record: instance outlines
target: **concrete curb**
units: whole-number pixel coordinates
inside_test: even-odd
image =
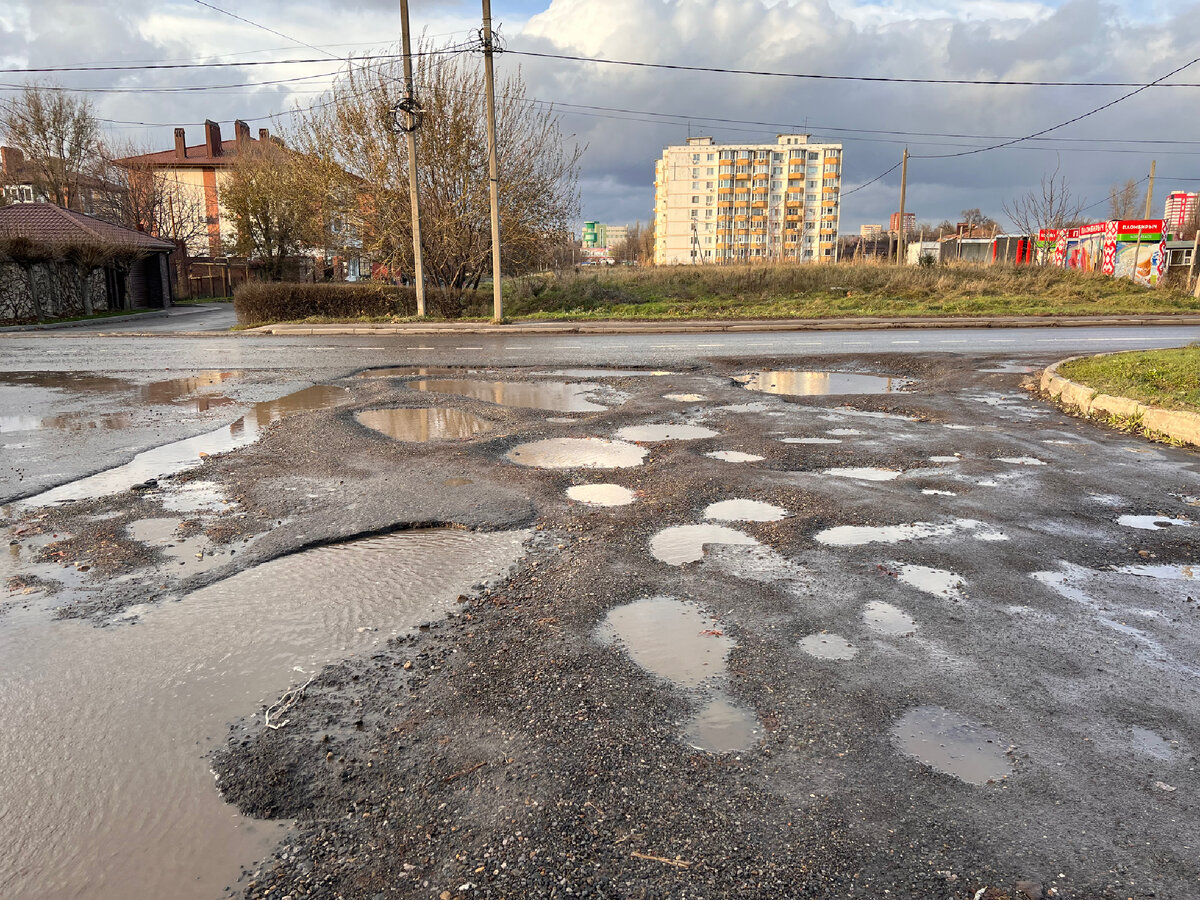
[[[1146,405],[1132,399],[1097,393],[1095,389],[1057,375],[1058,366],[1085,357],[1075,356],[1060,361],[1046,368],[1041,376],[1039,385],[1042,393],[1083,416],[1106,415],[1133,419],[1140,418],[1143,429],[1192,446],[1200,447],[1200,414],[1184,411],[1164,409]],[[1086,357],[1093,358],[1114,355],[1110,353]]]
[[[976,318],[858,318],[807,320],[725,320],[554,322],[533,322],[514,324],[467,323],[341,324],[273,324],[245,330],[239,333],[285,336],[353,335],[524,334],[566,335],[571,334],[651,334],[769,332],[842,330],[881,330],[897,328],[978,328],[1079,327],[1146,325],[1200,326],[1200,315],[1105,316],[1053,317],[1019,316]]]

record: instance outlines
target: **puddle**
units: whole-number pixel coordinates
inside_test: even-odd
[[[957,496],[957,493],[952,491],[937,489],[922,489],[921,492],[923,495],[934,496]]]
[[[788,512],[782,508],[765,502],[747,499],[731,499],[710,504],[705,510],[704,515],[706,519],[722,521],[739,521],[770,522],[782,520],[788,516]]]
[[[570,417],[547,417],[544,421],[555,424],[572,424],[580,420]]]
[[[567,489],[566,494],[568,498],[591,506],[612,507],[628,505],[634,502],[636,498],[633,491],[620,485],[608,483],[600,484],[575,485]]]
[[[184,578],[227,564],[230,560],[233,552],[246,545],[214,545],[205,534],[200,533],[184,538],[177,536],[176,532],[182,523],[178,519],[164,518],[152,518],[134,521],[126,527],[131,538],[161,551],[166,560],[167,574],[175,577]]]
[[[1164,580],[1193,580],[1200,571],[1200,566],[1186,565],[1134,565],[1117,568],[1117,572],[1123,574],[1147,577]]]
[[[590,412],[605,411],[607,407],[588,400],[586,396],[600,389],[598,385],[582,384],[498,382],[463,379],[444,379],[440,380],[422,380],[409,383],[408,387],[420,391],[458,395],[509,407],[538,409],[562,412]]]
[[[788,444],[840,444],[842,440],[835,438],[809,437],[792,437],[782,439],[782,442]]]
[[[824,470],[823,475],[869,481],[890,481],[899,477],[902,473],[895,470],[877,467],[846,467]]]
[[[888,603],[880,601],[875,601],[865,605],[862,616],[865,626],[878,633],[887,636],[907,636],[916,632],[917,626],[914,619],[902,610]]]
[[[678,394],[664,394],[663,398],[671,401],[682,402],[699,402],[706,401],[708,398],[704,395],[692,393],[682,393]]]
[[[280,836],[279,824],[246,819],[219,799],[207,756],[225,743],[230,721],[272,702],[330,662],[380,646],[391,634],[404,632],[456,608],[456,598],[475,584],[505,572],[519,557],[527,532],[476,534],[452,529],[392,535],[317,549],[264,564],[170,603],[140,609],[137,623],[100,629],[81,621],[8,620],[0,636],[0,748],[8,770],[0,785],[0,843],[12,851],[0,865],[2,892],[9,897],[86,897],[90,900],[124,900],[131,897],[211,898],[222,895],[246,867],[269,852]]]
[[[1002,457],[997,460],[1009,464],[1029,466],[1045,466],[1047,463],[1039,459],[1031,457]]]
[[[733,463],[742,463],[763,461],[765,457],[740,451],[723,450],[710,452],[703,454],[707,457]]]
[[[1175,751],[1170,743],[1152,730],[1133,725],[1131,732],[1131,744],[1134,750],[1154,758],[1160,761],[1168,761],[1174,759]]]
[[[718,694],[710,699],[691,721],[686,730],[686,739],[690,745],[701,751],[718,753],[749,750],[758,742],[756,735],[761,726],[753,713]]]
[[[755,539],[736,530],[722,525],[698,524],[667,527],[654,535],[650,542],[650,552],[657,560],[677,566],[703,559],[705,544],[718,544],[754,546],[760,544]]]
[[[958,455],[936,455],[928,457],[928,461],[939,463],[959,463],[962,461],[962,457]]]
[[[775,394],[798,396],[838,395],[845,394],[882,394],[902,391],[912,383],[908,380],[887,376],[815,371],[790,371],[765,371],[746,376],[740,376],[734,379],[748,389]]]
[[[860,430],[852,428],[838,428],[828,430],[826,433],[830,435],[845,436],[857,436],[865,433]]]
[[[398,441],[419,443],[468,439],[492,431],[495,424],[463,410],[437,407],[431,408],[396,408],[359,411],[355,413],[355,419],[361,424]]]
[[[626,442],[591,437],[587,438],[562,438],[548,439],[517,445],[506,455],[509,460],[520,465],[555,469],[578,468],[621,468],[641,465],[648,452],[645,448]]]
[[[684,687],[699,687],[705,680],[725,675],[725,660],[734,645],[732,639],[724,635],[717,620],[705,612],[696,603],[669,598],[654,598],[640,600],[615,608],[608,613],[602,626],[602,635],[610,642],[618,642],[633,661],[650,673]]]
[[[254,404],[246,415],[231,424],[211,432],[144,451],[136,455],[130,462],[60,486],[18,502],[25,507],[50,505],[70,501],[92,499],[126,490],[149,479],[160,478],[200,465],[203,457],[231,451],[254,442],[269,425],[289,415],[333,407],[350,395],[344,388],[318,384],[278,399]]]
[[[894,724],[891,730],[892,736],[902,752],[927,766],[971,784],[980,785],[1007,777],[1012,771],[1006,752],[1007,747],[998,734],[991,729],[960,714],[937,706],[923,706],[909,711]]]
[[[720,433],[704,426],[682,423],[680,424],[651,424],[625,427],[618,430],[615,435],[618,439],[637,442],[658,442],[682,440],[695,440],[716,437]]]
[[[402,366],[370,369],[359,372],[355,377],[364,378],[405,377],[418,376],[437,376],[471,374],[476,374],[481,370],[446,367]]]
[[[160,501],[166,510],[182,514],[193,514],[202,513],[215,514],[223,511],[233,504],[219,484],[204,480],[196,480],[178,486],[172,485],[167,493],[161,494]]]
[[[894,564],[898,570],[898,578],[900,582],[937,597],[945,597],[956,600],[962,600],[962,589],[965,585],[962,577],[950,571],[913,564]]]
[[[676,374],[675,372],[660,370],[648,370],[605,368],[575,368],[535,373],[539,375],[547,375],[560,377],[581,378],[626,377],[633,376],[667,376]]]
[[[855,546],[873,543],[893,543],[954,535],[961,532],[969,533],[974,539],[985,541],[1003,541],[1009,538],[990,526],[976,520],[966,519],[957,519],[946,523],[918,522],[887,526],[838,526],[818,532],[814,537],[819,543],[836,546]]]
[[[1174,527],[1191,527],[1196,524],[1189,519],[1181,518],[1173,518],[1165,516],[1137,515],[1122,515],[1115,521],[1122,526],[1143,530],[1162,530]]]
[[[858,654],[858,649],[842,636],[837,634],[822,632],[809,635],[800,640],[799,646],[802,651],[818,659],[845,661],[855,658]]]

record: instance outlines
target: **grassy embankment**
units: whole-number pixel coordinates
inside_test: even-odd
[[[1138,351],[1078,359],[1059,366],[1058,371],[1063,377],[1096,389],[1100,393],[1133,399],[1149,406],[1200,412],[1200,343],[1188,347],[1168,350]]]

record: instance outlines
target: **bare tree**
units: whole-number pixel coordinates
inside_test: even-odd
[[[158,167],[148,159],[149,149],[129,143],[113,145],[104,143],[100,148],[102,178],[110,188],[96,198],[94,214],[116,224],[153,235],[188,247],[208,238],[203,196],[193,186],[180,183],[176,171]]]
[[[1072,195],[1066,177],[1059,174],[1061,161],[1054,171],[1042,176],[1039,190],[1034,190],[1003,204],[1004,213],[1022,234],[1036,235],[1039,230],[1071,227],[1076,223],[1086,205],[1086,200]]]
[[[980,208],[970,208],[961,211],[961,220],[971,228],[991,229],[999,224],[993,219],[982,213]]]
[[[74,95],[50,83],[29,83],[15,99],[7,103],[0,115],[0,125],[5,143],[23,154],[25,168],[36,192],[59,206],[80,210],[84,199],[81,187],[93,181],[99,160],[100,138],[99,126],[89,100]]]
[[[1136,180],[1128,179],[1123,186],[1114,184],[1109,189],[1110,218],[1116,220],[1137,218],[1140,208],[1140,199]]]
[[[416,62],[424,115],[418,138],[418,188],[420,192],[422,249],[426,274],[440,285],[456,289],[475,287],[490,270],[490,231],[483,75],[477,63],[466,57],[420,53]],[[310,169],[322,192],[338,181],[358,197],[364,252],[396,273],[412,272],[412,249],[406,151],[402,133],[395,127],[393,110],[403,97],[399,63],[352,64],[321,102],[298,114],[288,143],[314,161]],[[522,77],[517,71],[497,86],[496,128],[500,175],[499,196],[505,271],[516,274],[543,266],[570,235],[570,225],[578,211],[578,175],[581,149],[565,147],[555,111],[529,102]]]

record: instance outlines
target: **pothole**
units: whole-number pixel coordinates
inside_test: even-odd
[[[782,442],[788,444],[809,444],[813,445],[832,444],[839,444],[843,442],[839,439],[835,438],[809,437],[791,437],[787,438],[783,438]]]
[[[221,512],[233,504],[219,484],[205,480],[197,480],[171,487],[161,498],[161,503],[166,510],[182,514],[207,513],[211,514]]]
[[[1195,524],[1192,520],[1184,518],[1174,518],[1166,516],[1138,515],[1122,515],[1115,521],[1122,526],[1143,530],[1162,530],[1177,527],[1191,527]]]
[[[859,480],[880,482],[893,480],[899,477],[902,473],[896,470],[878,467],[843,467],[824,470],[822,474],[837,477]]]
[[[1184,565],[1152,564],[1133,565],[1117,568],[1116,571],[1122,574],[1154,578],[1164,580],[1194,580],[1200,571],[1200,567],[1189,564]]]
[[[135,540],[160,550],[166,558],[167,575],[183,578],[226,564],[238,548],[215,545],[206,535],[198,534],[184,538],[177,535],[177,530],[182,523],[177,519],[163,518],[153,518],[133,521],[127,527],[128,534]]]
[[[1003,462],[1008,464],[1030,466],[1047,466],[1046,462],[1033,457],[1022,456],[1020,457],[998,457],[998,461]]]
[[[400,367],[388,367],[369,369],[359,372],[356,377],[363,378],[380,378],[426,376],[434,376],[475,374],[480,370],[447,367],[425,366],[402,366]]]
[[[858,649],[845,638],[838,634],[822,632],[808,635],[799,641],[799,646],[802,651],[815,658],[839,661],[846,661],[855,658],[858,654]]]
[[[580,378],[632,377],[637,376],[657,377],[673,375],[677,373],[671,371],[610,368],[569,368],[551,371],[534,373],[540,375],[546,375],[559,377]]]
[[[851,428],[838,428],[828,430],[826,434],[845,437],[846,436],[858,436],[863,434],[862,430]]]
[[[686,729],[686,739],[690,745],[701,751],[719,753],[749,750],[759,740],[756,736],[761,727],[754,713],[718,694],[710,699],[693,718]]]
[[[921,490],[921,494],[929,496],[947,496],[952,497],[957,496],[957,492],[939,489],[926,488]]]
[[[949,536],[959,533],[967,533],[976,540],[987,541],[1007,541],[1007,536],[982,522],[969,519],[956,519],[946,523],[918,522],[886,526],[836,526],[819,532],[814,536],[818,543],[836,546],[855,546],[873,543],[897,543],[906,541]]]
[[[705,544],[717,544],[753,546],[760,544],[755,539],[741,532],[723,525],[707,524],[670,526],[656,533],[650,540],[650,552],[657,559],[668,564],[678,566],[703,559]]]
[[[909,711],[894,724],[891,731],[894,740],[902,752],[927,766],[971,784],[981,785],[1008,777],[1012,770],[1002,740],[995,731],[960,714],[938,706],[922,706]]]
[[[615,437],[621,440],[648,443],[669,441],[706,439],[718,436],[719,432],[700,425],[682,423],[678,424],[651,424],[623,427],[616,432]]]
[[[1175,750],[1169,742],[1153,731],[1139,726],[1131,726],[1131,744],[1134,750],[1149,756],[1160,761],[1168,761],[1173,759],[1175,755]]]
[[[506,454],[509,460],[520,465],[542,468],[558,469],[577,468],[623,468],[641,465],[649,450],[632,443],[591,437],[587,438],[562,438],[546,439],[518,445]]]
[[[714,502],[704,510],[704,518],[719,521],[737,521],[770,522],[782,520],[788,516],[788,512],[783,508],[761,501],[740,498]]]
[[[943,597],[961,601],[964,584],[962,577],[951,571],[914,564],[898,564],[898,578],[900,582],[937,597]]]
[[[417,380],[407,385],[414,390],[449,394],[467,397],[508,407],[539,409],[561,412],[591,412],[604,411],[608,408],[586,398],[600,389],[600,385],[584,384],[501,382],[464,379]]]
[[[494,430],[495,424],[464,410],[434,407],[430,408],[395,408],[364,410],[355,413],[355,419],[362,425],[398,441],[420,443],[469,439]]]
[[[699,687],[705,680],[725,675],[725,659],[734,646],[732,639],[724,635],[716,619],[704,611],[696,603],[669,598],[641,599],[612,609],[604,619],[603,630],[609,642],[618,642],[631,659],[646,671],[684,687]]]
[[[747,389],[776,394],[798,396],[814,396],[852,394],[882,394],[902,391],[911,385],[911,381],[891,376],[871,375],[821,371],[769,370],[734,378]]]
[[[701,402],[709,399],[704,395],[693,393],[670,393],[662,395],[664,399],[677,402]]]
[[[763,461],[765,457],[758,455],[740,451],[726,450],[707,452],[705,456],[722,461],[734,463],[746,463]]]
[[[902,610],[889,603],[878,601],[873,601],[864,607],[862,615],[863,621],[866,626],[877,633],[888,636],[907,636],[916,632],[917,626],[914,619]]]
[[[612,507],[627,505],[633,503],[636,498],[634,492],[627,488],[616,484],[603,483],[599,484],[575,485],[568,488],[566,494],[568,498],[591,506]]]

